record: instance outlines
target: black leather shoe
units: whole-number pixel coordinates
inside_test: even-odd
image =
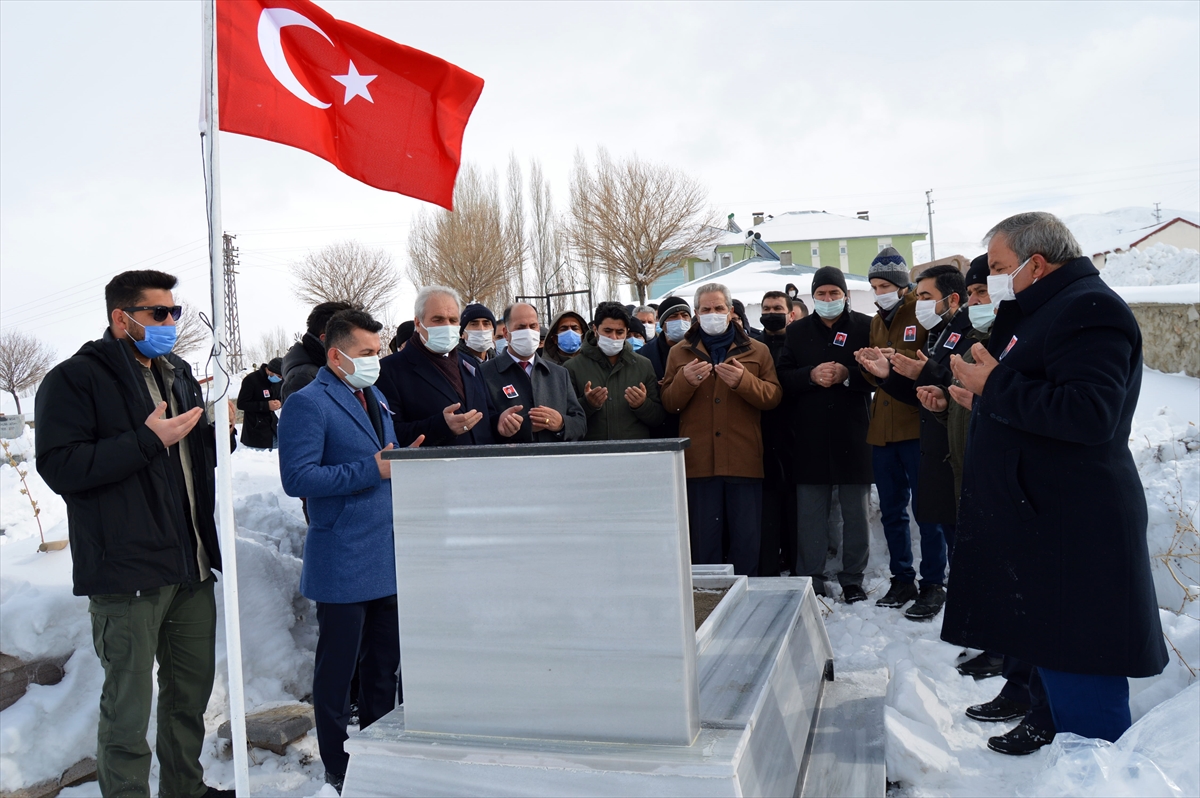
[[[206,791],[203,796],[203,798],[235,798],[236,794],[235,790],[223,790],[215,788],[211,786],[206,786]]]
[[[812,577],[812,587],[815,594],[820,597],[827,598],[829,597],[828,589],[824,580],[824,579],[817,577]]]
[[[341,795],[345,778],[345,774],[336,774],[326,771],[325,776],[325,782],[330,785]]]
[[[969,676],[978,680],[1002,674],[1003,657],[993,655],[987,652],[983,652],[975,657],[963,662],[956,666],[959,673],[965,676]]]
[[[918,599],[905,611],[905,617],[911,620],[920,621],[931,620],[940,612],[945,602],[946,593],[944,587],[939,584],[923,584],[920,589]]]
[[[1018,756],[1028,755],[1053,742],[1056,732],[1042,730],[1023,722],[1006,734],[989,738],[987,745],[989,749],[1004,754]]]
[[[876,606],[888,608],[897,608],[901,607],[918,596],[917,586],[911,582],[902,582],[892,579],[891,586],[888,592],[876,602]]]
[[[856,603],[866,600],[867,594],[860,585],[848,585],[843,587],[842,592],[843,601],[848,604]]]
[[[1001,722],[1024,718],[1030,707],[1008,699],[1001,695],[984,704],[969,706],[965,712],[968,718],[985,722]]]

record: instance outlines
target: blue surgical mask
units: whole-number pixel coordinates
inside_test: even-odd
[[[268,374],[267,378],[270,383],[279,383],[283,380],[281,377],[273,374]]]
[[[508,341],[504,338],[500,338],[495,340],[495,344],[496,354],[499,355],[504,354],[508,347]]]
[[[968,307],[968,312],[970,320],[974,328],[981,332],[986,332],[995,320],[995,307],[991,303],[974,305]]]
[[[630,345],[635,352],[641,349],[644,344],[642,340],[637,338],[627,338]]]
[[[350,358],[344,353],[340,353],[354,364],[354,372],[348,373],[339,367],[347,383],[354,388],[364,390],[374,384],[379,376],[380,368],[379,357],[375,355],[366,356],[358,358]]]
[[[834,319],[838,317],[843,313],[845,305],[845,298],[831,301],[823,301],[814,299],[814,305],[816,314],[824,319]]]
[[[175,325],[153,326],[146,326],[134,319],[126,313],[126,317],[143,328],[145,336],[143,340],[134,341],[136,347],[141,354],[148,358],[154,358],[166,355],[172,351],[177,339],[177,329]]]
[[[665,333],[669,341],[674,342],[681,340],[690,328],[691,324],[690,320],[684,319],[673,319],[666,322]]]
[[[557,336],[557,341],[559,349],[569,354],[577,352],[580,347],[582,339],[579,333],[573,330],[567,329],[559,332]]]
[[[661,322],[656,322],[655,325],[655,334],[661,334],[662,332],[662,326]]]

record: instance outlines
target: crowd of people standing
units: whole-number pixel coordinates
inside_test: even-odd
[[[1048,213],[1026,213],[999,222],[967,272],[935,265],[913,276],[899,251],[885,247],[869,266],[875,308],[853,309],[843,271],[827,266],[811,275],[811,314],[793,285],[763,295],[758,330],[725,285],[714,282],[645,307],[603,302],[588,314],[561,312],[545,329],[534,306],[515,302],[498,313],[438,285],[419,289],[413,315],[383,347],[382,325],[363,310],[333,301],[312,309],[304,336],[285,354],[246,377],[239,397],[245,446],[278,448],[282,488],[303,501],[308,526],[300,590],[316,604],[319,629],[313,689],[318,741],[327,781],[340,791],[348,762],[344,748],[352,703],[365,727],[402,700],[388,448],[688,437],[684,458],[692,562],[730,562],[739,575],[811,577],[815,594],[850,604],[866,601],[871,486],[875,485],[891,580],[875,603],[919,623],[943,613],[942,639],[982,653],[958,665],[965,676],[1005,675],[1007,684],[995,700],[965,710],[975,720],[1021,722],[988,742],[999,753],[1030,754],[1064,731],[1114,741],[1130,724],[1127,677],[1154,675],[1167,664],[1145,542],[1146,504],[1126,441],[1141,380],[1141,334],[1127,305],[1104,284],[1063,223]],[[144,794],[151,756],[145,740],[153,663],[171,688],[160,693],[158,739],[163,784],[182,795],[222,794],[204,785],[198,759],[214,666],[215,610],[212,586],[221,561],[213,520],[215,430],[204,415],[201,389],[186,363],[174,355],[174,278],[159,271],[120,274],[106,288],[108,330],[48,374],[37,396],[37,466],[46,483],[67,500],[77,594],[89,596],[96,650],[105,668],[97,769],[104,794]],[[1090,594],[1093,613],[1084,620],[1069,611],[1073,595]],[[840,551],[836,590],[825,580],[831,544]],[[920,539],[916,565],[909,508]]]

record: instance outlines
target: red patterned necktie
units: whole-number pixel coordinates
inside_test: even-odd
[[[359,401],[363,408],[366,413],[367,409],[367,404],[365,398],[364,392],[360,389],[361,390],[355,390],[354,394]]]

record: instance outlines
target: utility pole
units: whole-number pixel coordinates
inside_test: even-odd
[[[244,368],[241,339],[235,276],[237,272],[235,268],[239,264],[237,248],[233,246],[234,235],[226,233],[223,236],[223,266],[225,309],[225,325],[228,342],[227,353],[227,362],[232,372],[236,373]]]
[[[1155,210],[1156,223],[1161,223],[1161,211],[1159,202],[1154,202]]]
[[[932,206],[934,202],[932,198],[932,189],[925,191],[927,198],[928,224],[929,228],[930,257],[930,261],[936,260],[934,244],[934,236],[932,218],[933,213]]]

